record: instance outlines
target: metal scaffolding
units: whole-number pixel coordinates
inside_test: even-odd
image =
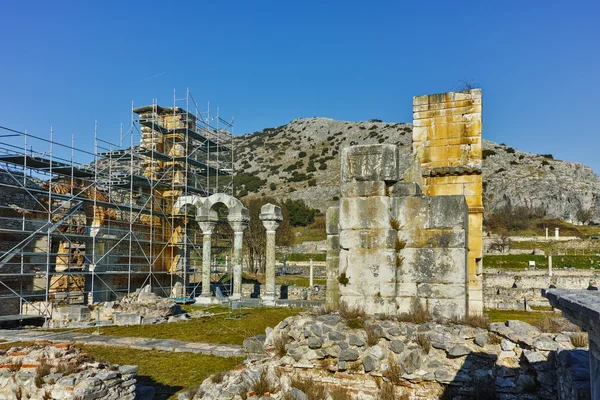
[[[117,144],[101,139],[95,125],[93,151],[76,148],[72,136],[70,145],[55,141],[52,129],[46,138],[0,126],[0,315],[51,315],[53,306],[58,303],[90,303],[117,299],[149,284],[158,295],[176,297],[192,297],[200,293],[202,236],[192,215],[172,213],[172,208],[179,196],[193,194],[204,196],[219,192],[233,194],[233,122],[211,114],[210,107],[202,112],[189,91],[181,98],[174,92],[172,107],[162,107],[154,102],[148,106],[132,108],[129,129],[122,130]],[[214,236],[215,247],[227,255],[230,241],[227,230]]]

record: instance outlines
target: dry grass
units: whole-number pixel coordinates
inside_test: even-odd
[[[59,363],[56,368],[56,373],[62,374],[63,376],[67,376],[75,373],[78,372],[78,367],[70,363],[64,362],[63,363]]]
[[[335,365],[336,367],[337,363],[337,359],[333,357],[326,357],[324,358],[319,360],[318,363],[320,368],[324,370],[332,370]]]
[[[348,362],[347,361],[348,365],[347,371],[351,373],[362,373],[363,371],[363,365],[361,361],[350,361],[352,362]]]
[[[279,337],[276,337],[273,344],[274,344],[274,349],[276,354],[280,357],[284,357],[287,353],[286,349],[286,345],[287,343],[285,338],[281,336],[277,336]]]
[[[578,348],[588,347],[588,334],[583,332],[579,332],[572,335],[571,334],[570,340],[572,345]]]
[[[395,357],[390,354],[388,358],[388,369],[384,371],[383,375],[390,380],[392,384],[396,385],[400,384],[401,380],[402,373],[403,373],[401,364]]]
[[[343,388],[338,386],[330,389],[327,392],[329,396],[330,400],[351,400],[352,398],[346,389]]]
[[[396,400],[395,394],[395,390],[394,386],[391,382],[381,381],[379,383],[378,381],[379,390],[378,397],[377,395],[377,400]]]
[[[418,334],[420,335],[417,335],[415,340],[416,342],[422,349],[425,354],[428,354],[431,348],[431,343],[427,336],[423,334]]]
[[[222,371],[218,371],[210,377],[212,382],[216,384],[221,383],[223,380],[226,374],[226,372]]]
[[[488,332],[488,344],[497,345],[501,344],[502,339],[498,335],[494,334],[496,333]]]
[[[342,317],[346,320],[346,325],[351,329],[359,329],[365,327],[365,320],[367,316],[365,312],[359,307],[350,307],[346,302],[341,302],[339,306],[339,312]]]
[[[270,393],[274,392],[276,388],[272,387],[267,377],[267,371],[265,367],[261,372],[258,378],[253,382],[252,389],[259,397],[268,392]]]
[[[8,368],[10,372],[14,373],[19,371],[20,370],[21,370],[23,362],[21,361],[23,360],[15,360],[17,361],[12,361],[8,364]]]
[[[315,381],[310,377],[303,377],[293,376],[291,380],[291,386],[300,390],[306,394],[308,400],[322,400],[327,398],[327,393],[323,384]]]
[[[404,322],[408,322],[416,324],[421,324],[432,321],[433,317],[424,305],[416,298],[411,299],[411,307],[408,313],[402,313],[398,318],[399,321]]]
[[[47,363],[45,359],[42,359],[36,368],[36,374],[34,382],[36,386],[36,387],[40,388],[43,386],[44,382],[44,377],[45,377],[51,373],[51,366]]]
[[[563,318],[554,318],[547,316],[535,322],[534,325],[543,332],[550,333],[559,333],[569,329],[568,328],[569,324],[567,320]]]
[[[380,338],[375,328],[371,325],[366,325],[365,328],[366,333],[367,337],[367,341],[366,341],[369,346],[373,346],[378,344]]]
[[[450,320],[451,323],[459,325],[467,325],[473,327],[484,329],[487,329],[489,325],[489,319],[487,315],[481,314],[474,314],[472,315],[467,315],[463,317],[455,317]]]

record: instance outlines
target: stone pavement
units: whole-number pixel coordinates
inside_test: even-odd
[[[145,338],[96,335],[77,332],[55,332],[28,330],[0,330],[0,340],[15,342],[18,341],[48,341],[56,343],[65,342],[72,342],[77,344],[92,345],[98,345],[116,347],[125,347],[143,350],[155,350],[179,352],[185,352],[205,354],[210,354],[222,357],[230,357],[245,356],[242,346],[238,345],[220,344],[214,344],[198,342],[186,342],[168,339]]]

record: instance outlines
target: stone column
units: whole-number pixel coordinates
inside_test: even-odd
[[[327,283],[326,284],[326,307],[332,309],[339,307],[339,280],[338,282],[339,270],[340,249],[339,242],[339,207],[328,207],[326,214],[327,247],[326,268]]]
[[[262,299],[268,304],[274,304],[277,297],[275,291],[275,237],[276,231],[279,226],[282,219],[281,208],[278,206],[271,204],[265,204],[261,209],[260,219],[261,219],[266,230],[266,266],[265,289],[265,294]]]
[[[555,240],[559,240],[559,228],[555,228]]]
[[[233,293],[229,296],[233,300],[239,300],[242,296],[242,271],[243,253],[242,249],[243,243],[243,233],[249,224],[245,221],[230,221],[230,225],[234,231],[233,258]]]
[[[210,286],[210,277],[211,255],[211,242],[212,234],[216,225],[216,221],[205,221],[203,222],[199,222],[199,225],[202,231],[203,235],[203,251],[202,274],[202,297],[211,297]]]
[[[550,278],[553,274],[552,269],[552,255],[549,255],[548,258],[548,271]]]
[[[314,263],[312,258],[310,258],[310,262],[309,279],[309,287],[313,287],[314,285],[314,278],[313,280],[314,274]]]

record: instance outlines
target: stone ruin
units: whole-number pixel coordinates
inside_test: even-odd
[[[369,313],[395,314],[408,311],[414,301],[420,301],[435,317],[448,318],[483,311],[481,276],[482,206],[481,165],[482,161],[481,114],[481,90],[422,96],[413,98],[414,123],[412,159],[400,159],[398,146],[388,144],[353,146],[343,149],[341,164],[341,197],[338,205],[327,210],[327,304],[334,307],[340,302],[362,308]]]
[[[155,388],[135,384],[139,366],[133,365],[113,365],[102,362],[95,362],[77,348],[66,343],[54,344],[41,342],[33,344],[17,344],[9,349],[0,351],[0,399],[94,399],[101,400],[118,399],[129,400],[154,398]]]

